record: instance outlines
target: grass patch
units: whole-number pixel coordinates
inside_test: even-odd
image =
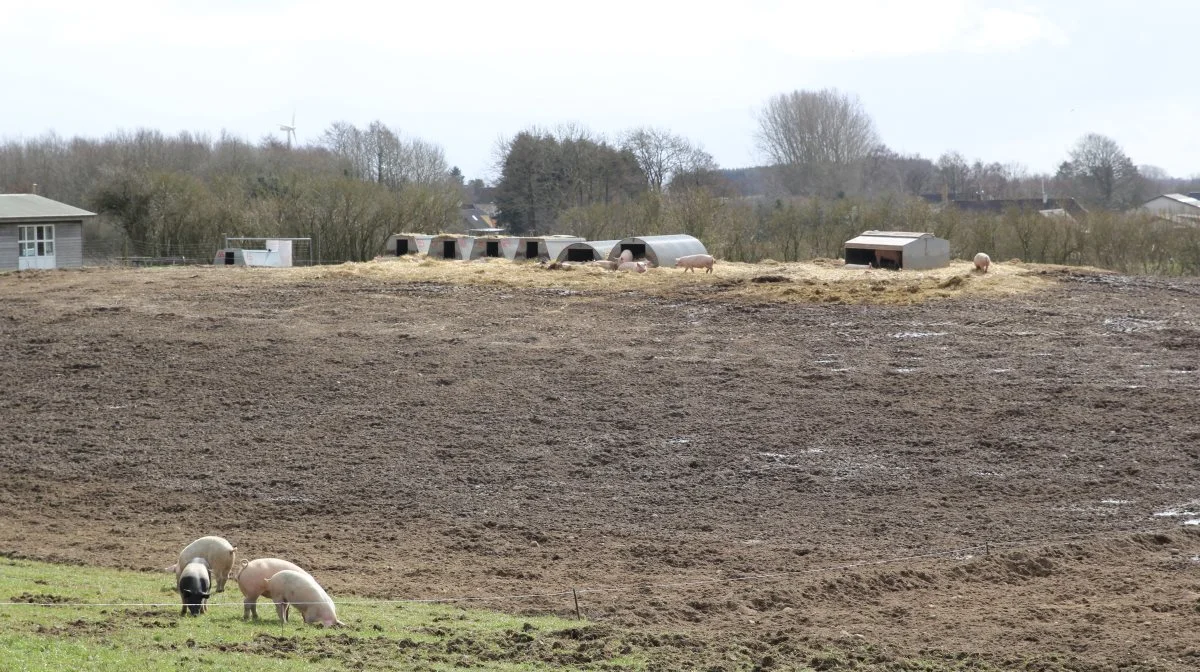
[[[835,670],[841,669],[938,672],[1037,669],[1049,672],[1077,672],[1105,669],[1074,661],[1065,665],[1053,655],[1009,660],[931,649],[911,656],[847,635],[829,641],[799,632],[681,634],[620,629],[602,623],[515,615],[441,605],[388,603],[344,596],[338,615],[349,627],[323,630],[297,621],[281,625],[269,601],[260,601],[261,622],[244,622],[237,588],[218,595],[205,616],[181,617],[170,574],[63,565],[0,557],[0,603],[0,629],[0,670],[36,671],[64,670],[153,672],[158,670],[203,669],[253,672],[393,669],[529,671],[546,670]]]
[[[260,622],[244,622],[237,584],[215,597],[207,614],[197,618],[179,616],[179,601],[168,575],[0,558],[0,602],[18,602],[0,607],[0,646],[6,670],[169,670],[206,668],[238,671],[378,669],[415,669],[546,670],[563,668],[640,670],[647,666],[647,658],[624,641],[620,633],[603,625],[548,617],[525,617],[439,605],[382,603],[354,598],[338,612],[349,628],[327,630],[305,625],[297,618],[285,625],[276,620],[270,600],[260,600]]]

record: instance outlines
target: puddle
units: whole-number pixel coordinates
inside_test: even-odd
[[[900,339],[907,338],[922,338],[943,336],[947,334],[947,332],[901,332],[890,335],[894,338]]]
[[[692,441],[687,438],[673,438],[666,441],[667,444],[672,445],[688,444]]]
[[[852,369],[848,367],[845,367],[841,368],[831,369],[832,372],[847,372],[852,370]]]
[[[814,364],[830,364],[839,363],[840,360],[828,359],[820,359],[818,360],[814,360]]]
[[[897,368],[892,370],[896,373],[910,373],[916,370],[912,368]]]
[[[1132,500],[1118,499],[1104,499],[1099,502],[1103,504],[1114,505],[1125,505],[1133,503]]]
[[[1169,517],[1200,516],[1200,512],[1183,509],[1169,509],[1164,511],[1154,513],[1152,517],[1160,517],[1158,518]]]
[[[1005,373],[1013,371],[1011,370],[1013,369],[1005,368],[998,368],[996,369],[991,369],[990,372],[993,373]]]
[[[1184,521],[1183,525],[1195,526],[1200,525],[1200,517],[1195,519],[1191,519]]]
[[[789,454],[784,454],[765,452],[761,452],[757,455],[765,457],[776,459],[789,459],[794,456]]]
[[[1190,374],[1197,372],[1194,370],[1172,369],[1167,373],[1174,374]]]

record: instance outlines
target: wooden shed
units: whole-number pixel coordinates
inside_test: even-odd
[[[34,194],[0,194],[0,271],[9,270],[46,269],[77,267],[83,266],[83,224],[97,214]]]

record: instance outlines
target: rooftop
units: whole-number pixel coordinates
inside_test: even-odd
[[[37,195],[31,194],[0,194],[0,221],[13,220],[25,221],[34,220],[45,220],[76,219],[96,216],[94,213]]]
[[[1160,198],[1167,198],[1192,207],[1200,208],[1200,200],[1187,195],[1176,193],[1172,193],[1170,194],[1162,194]]]

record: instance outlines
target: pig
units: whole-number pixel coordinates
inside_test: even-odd
[[[244,597],[244,620],[251,618],[258,620],[258,616],[256,608],[258,598],[262,596],[271,599],[272,595],[264,591],[266,586],[266,580],[283,570],[288,570],[305,573],[300,567],[288,561],[275,558],[260,558],[248,562],[243,560],[239,571],[236,576],[237,583]]]
[[[194,541],[181,551],[178,562],[174,568],[178,580],[186,564],[193,558],[202,558],[206,560],[212,574],[212,579],[215,583],[215,592],[223,592],[225,584],[234,565],[236,558],[236,548],[223,538],[214,536],[206,536]]]
[[[591,266],[598,267],[607,270],[613,271],[617,270],[618,262],[605,260],[598,261],[593,261],[588,264]]]
[[[875,267],[880,268],[888,268],[899,269],[901,265],[901,259],[900,252],[895,250],[875,250]],[[889,262],[885,267],[885,262]]]
[[[984,273],[987,273],[991,262],[989,255],[981,252],[974,255],[974,264],[976,269]]]
[[[631,250],[626,249],[621,252],[618,259],[618,263],[631,262],[633,261],[633,254]]]
[[[185,563],[177,578],[177,588],[182,600],[181,616],[186,616],[190,610],[192,616],[197,616],[206,611],[206,602],[210,595],[210,569],[209,564],[203,557],[194,557]]]
[[[289,605],[294,605],[303,614],[305,624],[320,624],[325,627],[344,626],[337,618],[334,603],[312,576],[303,571],[291,570],[281,570],[263,582],[262,594],[269,594],[275,603],[280,620],[287,623]]]
[[[618,271],[633,271],[639,273],[644,273],[646,270],[646,266],[645,262],[630,262],[626,261],[619,264],[617,268]]]
[[[681,257],[676,261],[676,266],[684,269],[684,272],[693,271],[697,268],[706,268],[706,273],[712,273],[715,260],[713,256],[705,254],[698,254]]]

